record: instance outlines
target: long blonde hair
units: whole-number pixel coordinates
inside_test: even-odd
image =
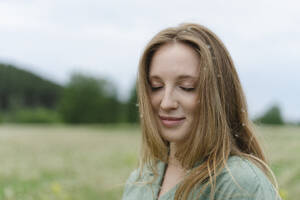
[[[139,107],[142,132],[142,144],[140,162],[140,169],[143,169],[145,165],[151,169],[156,177],[158,176],[156,166],[159,161],[168,162],[169,143],[163,139],[158,130],[150,100],[149,82],[148,78],[151,61],[156,51],[162,46],[168,43],[180,42],[191,47],[197,52],[200,61],[199,86],[199,107],[197,111],[197,119],[192,130],[191,134],[177,150],[175,155],[178,160],[185,169],[192,169],[180,185],[175,194],[175,199],[187,199],[191,191],[196,185],[201,184],[207,186],[211,186],[211,199],[213,199],[214,191],[216,184],[216,177],[220,171],[226,166],[226,162],[230,155],[239,155],[252,161],[265,172],[268,177],[274,177],[268,166],[262,149],[254,133],[252,124],[248,117],[247,107],[245,97],[236,71],[232,60],[227,50],[224,45],[217,36],[205,27],[197,24],[182,24],[177,27],[173,27],[163,30],[153,37],[146,47],[140,60],[139,67],[137,85]],[[202,161],[200,165],[194,168],[193,167],[200,160]]]

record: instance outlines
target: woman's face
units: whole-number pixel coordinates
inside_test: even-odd
[[[197,84],[199,73],[199,59],[197,53],[190,47],[181,43],[174,43],[170,44],[165,44],[155,53],[150,65],[149,78],[151,89],[150,95],[151,103],[159,129],[160,133],[164,139],[170,142],[179,143],[183,141],[191,132],[191,128],[195,118],[195,112],[198,106],[197,99]]]

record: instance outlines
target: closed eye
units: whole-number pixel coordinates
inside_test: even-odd
[[[179,87],[181,88],[181,89],[188,92],[193,91],[196,89],[194,88],[193,88]]]
[[[151,85],[151,90],[153,91],[157,91],[162,88],[162,86],[156,87],[152,87]]]

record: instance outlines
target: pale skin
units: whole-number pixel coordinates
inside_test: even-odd
[[[165,44],[155,53],[150,66],[149,77],[151,88],[151,95],[150,95],[152,107],[153,108],[160,133],[165,140],[169,141],[170,145],[170,152],[169,161],[166,170],[161,188],[158,197],[160,197],[182,180],[186,173],[186,172],[175,158],[176,147],[188,137],[191,130],[192,123],[195,116],[195,111],[198,105],[196,88],[199,74],[199,58],[196,52],[190,47],[182,43],[172,43],[170,44]]]

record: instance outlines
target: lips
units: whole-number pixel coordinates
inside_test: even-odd
[[[163,125],[167,127],[175,127],[181,124],[185,119],[185,117],[175,117],[163,116],[159,116],[160,119]]]

